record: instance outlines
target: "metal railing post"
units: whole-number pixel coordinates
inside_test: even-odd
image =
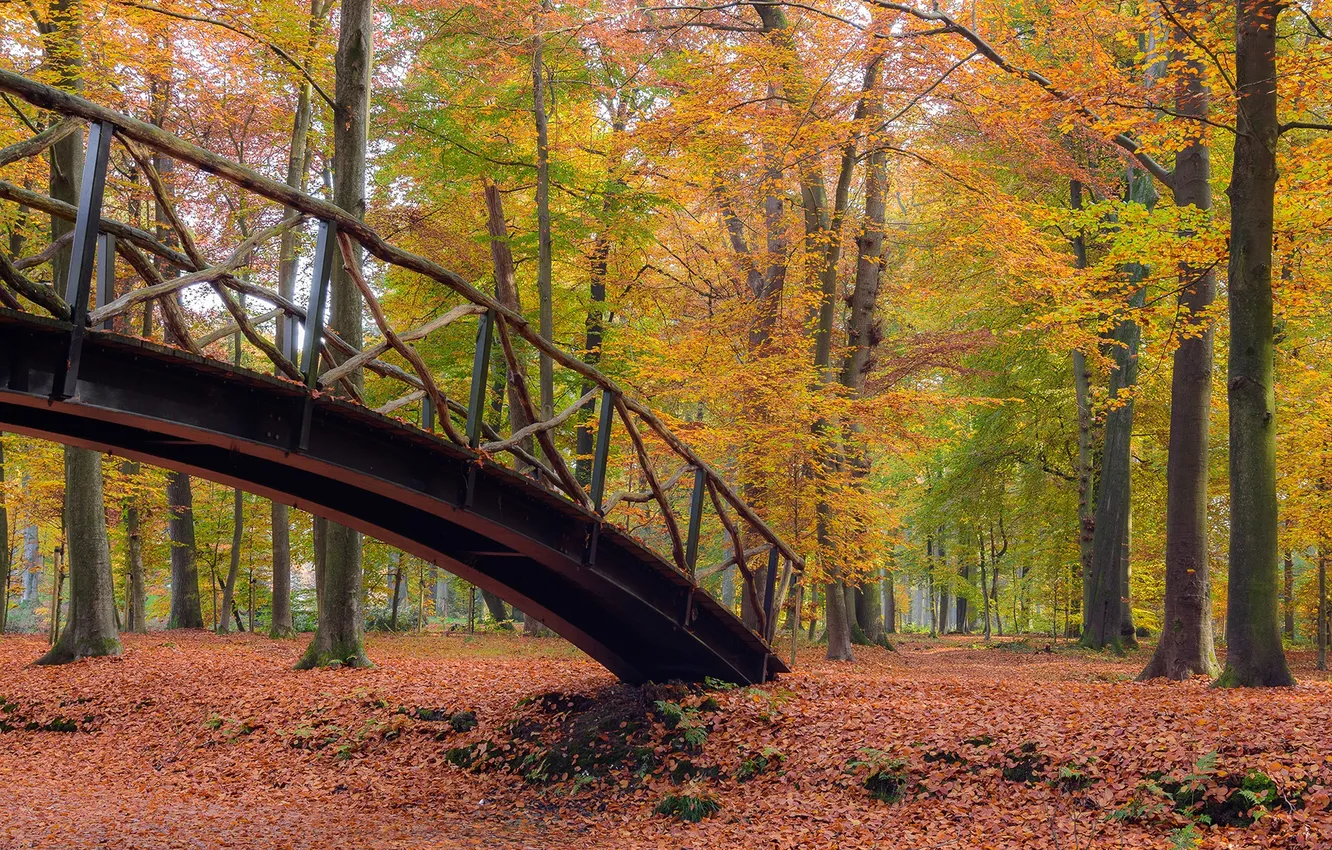
[[[693,490],[691,497],[690,510],[687,532],[685,559],[690,576],[694,575],[697,559],[704,497],[707,483],[706,471],[701,467],[696,469]]]
[[[99,233],[98,240],[97,263],[97,302],[99,308],[104,307],[114,299],[115,267],[115,236],[110,233]],[[101,330],[113,330],[114,319],[109,317],[101,323]]]
[[[615,404],[612,392],[604,388],[600,400],[599,418],[590,483],[590,499],[595,511],[600,516],[603,512],[604,493]]]
[[[70,260],[64,296],[71,310],[71,330],[68,356],[61,372],[56,375],[53,384],[53,396],[57,399],[66,399],[75,396],[83,341],[86,333],[99,226],[104,195],[111,140],[115,126],[106,120],[90,125]]]
[[[332,271],[333,253],[336,242],[336,223],[320,220],[314,258],[310,299],[307,308],[301,362],[302,377],[307,389],[316,389],[318,374],[318,358],[322,342],[323,324],[323,315],[327,306],[329,285]]]
[[[466,425],[466,439],[470,448],[476,448],[480,442],[483,418],[494,325],[495,318],[489,310],[479,315]]]
[[[303,399],[300,418],[294,442],[297,449],[303,451],[307,449],[314,405],[313,392],[317,388],[320,349],[323,332],[323,316],[328,299],[328,293],[332,269],[334,247],[336,243],[336,224],[320,219],[314,259],[310,298],[307,306],[304,338],[302,342],[302,356],[300,364],[303,382],[310,393]]]
[[[773,617],[773,613],[777,576],[778,557],[779,553],[775,545],[769,550],[768,567],[766,577],[764,594],[765,630],[764,640],[771,641],[775,633]]]
[[[421,415],[421,429],[432,433],[435,428],[435,407],[431,398],[428,394],[422,398]]]

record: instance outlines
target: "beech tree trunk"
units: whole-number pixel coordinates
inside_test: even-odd
[[[1119,405],[1106,414],[1101,470],[1096,497],[1092,552],[1090,604],[1085,608],[1081,645],[1096,649],[1111,647],[1118,651],[1135,644],[1128,602],[1128,548],[1131,501],[1131,445],[1134,405],[1132,393],[1136,385],[1141,331],[1134,317],[1126,317],[1119,322],[1112,335],[1114,367],[1110,377],[1110,397],[1120,399]],[[1130,167],[1128,177],[1128,198],[1150,208],[1155,200],[1147,176]],[[1140,287],[1130,296],[1129,309],[1143,307],[1146,292]],[[1133,266],[1127,272],[1136,281],[1142,280],[1147,270]]]
[[[1317,645],[1316,668],[1321,671],[1327,671],[1327,651],[1329,639],[1329,616],[1326,581],[1328,556],[1326,542],[1319,547],[1317,583]]]
[[[204,628],[197,572],[193,516],[192,493],[189,476],[168,470],[167,477],[167,498],[170,514],[168,522],[171,551],[171,605],[167,628]]]
[[[141,518],[137,498],[130,496],[123,505],[123,518],[127,543],[125,592],[126,596],[125,630],[136,633],[146,633],[146,594],[141,535]],[[126,461],[121,464],[122,473],[135,479],[140,473],[140,465],[136,462]]]
[[[1239,107],[1230,187],[1231,227],[1228,278],[1230,337],[1228,370],[1230,513],[1229,578],[1227,598],[1227,662],[1216,686],[1288,686],[1294,683],[1281,644],[1278,608],[1278,553],[1273,366],[1273,313],[1272,268],[1274,198],[1277,178],[1275,150],[1279,133],[1276,84],[1277,20],[1282,5],[1274,0],[1237,0],[1235,72]]]
[[[1284,633],[1287,640],[1293,642],[1295,638],[1294,572],[1293,552],[1287,550],[1284,554],[1283,561],[1284,585],[1283,589],[1282,602],[1284,618]]]
[[[1214,340],[1212,324],[1201,317],[1214,300],[1216,285],[1214,271],[1185,265],[1180,270],[1182,288],[1179,298],[1181,320],[1191,332],[1180,333],[1181,341],[1174,354],[1167,473],[1165,614],[1161,636],[1152,659],[1139,677],[1143,680],[1161,676],[1180,681],[1194,675],[1215,676],[1218,671],[1213,638],[1207,533],[1208,458]],[[1212,209],[1210,151],[1205,136],[1198,137],[1177,154],[1171,185],[1176,206]],[[1176,92],[1176,108],[1182,114],[1206,118],[1210,107],[1201,60],[1188,58],[1187,34],[1176,29],[1172,37],[1178,46],[1171,60],[1184,63],[1185,70]],[[1179,14],[1186,17],[1196,11],[1196,0],[1185,0],[1177,6]]]
[[[0,432],[0,551],[0,601],[0,636],[6,631],[9,602],[9,589],[12,570],[11,550],[9,543],[9,527],[7,505],[5,498],[5,472],[3,434]]]
[[[344,0],[341,8],[339,42],[335,62],[336,73],[334,123],[334,203],[359,219],[363,219],[366,205],[366,166],[370,77],[373,58],[373,0]],[[362,588],[362,542],[360,533],[329,521],[325,533],[325,559],[318,625],[315,636],[297,668],[307,668],[335,663],[358,667],[371,666],[365,654]],[[339,261],[334,263],[331,290],[330,326],[357,350],[362,345],[362,305],[359,290]],[[354,262],[360,263],[360,248],[354,252]],[[361,378],[359,370],[351,377],[359,385]]]
[[[238,489],[233,489],[233,528],[228,572],[223,588],[221,614],[218,618],[218,632],[224,634],[230,632],[230,619],[228,615],[234,608],[234,595],[239,573],[241,546],[243,531],[243,501],[242,492]]]
[[[67,537],[67,555],[69,587],[69,617],[54,646],[35,663],[44,665],[65,663],[88,657],[121,654],[121,645],[115,621],[114,586],[105,520],[102,483],[101,455],[93,450],[65,447],[65,482],[78,485],[66,492],[64,518]]]

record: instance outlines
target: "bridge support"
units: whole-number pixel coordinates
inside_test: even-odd
[[[309,393],[303,398],[299,423],[295,433],[294,448],[299,451],[306,451],[309,447],[309,436],[314,404],[313,393],[317,387],[319,368],[319,358],[322,342],[323,317],[328,298],[328,292],[332,269],[334,247],[336,243],[336,224],[320,219],[316,243],[310,299],[307,307],[302,348],[301,368],[303,381]]]
[[[65,296],[71,312],[71,326],[67,360],[53,383],[52,394],[57,401],[75,396],[84,337],[87,331],[88,311],[111,141],[115,127],[105,120],[90,125]]]

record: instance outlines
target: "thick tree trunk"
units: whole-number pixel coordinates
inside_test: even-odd
[[[1237,0],[1235,69],[1239,109],[1230,188],[1231,227],[1228,281],[1230,332],[1228,375],[1229,420],[1230,530],[1226,668],[1216,682],[1217,686],[1286,686],[1294,684],[1281,644],[1278,608],[1278,553],[1273,366],[1273,317],[1272,262],[1274,200],[1277,177],[1275,149],[1279,132],[1276,85],[1277,20],[1281,6],[1276,0]]]
[[[495,594],[482,589],[481,594],[485,605],[493,620],[507,629],[512,629],[511,616],[503,600]]]
[[[888,570],[883,581],[882,590],[885,596],[884,615],[884,631],[888,634],[897,634],[897,612],[894,573]]]
[[[290,519],[288,505],[272,501],[271,509],[272,585],[272,599],[270,637],[285,638],[295,635],[291,603],[291,572]]]
[[[373,0],[344,0],[341,9],[339,41],[335,62],[336,72],[334,123],[334,203],[360,220],[364,218],[366,203],[366,164],[370,77],[373,59]],[[325,534],[325,563],[318,625],[315,636],[297,668],[308,668],[333,663],[355,666],[371,666],[364,652],[364,628],[362,604],[362,542],[360,533],[329,521]],[[359,290],[342,264],[335,262],[331,288],[330,326],[357,350],[362,344],[362,305]],[[360,264],[360,252],[357,248],[352,261]],[[359,384],[362,378],[358,370],[352,379]]]
[[[88,657],[120,654],[121,646],[115,622],[114,588],[103,501],[101,455],[93,450],[65,447],[65,473],[67,488],[65,506],[65,521],[69,577],[69,619],[53,648],[35,663],[41,664],[60,664]]]
[[[881,594],[878,580],[859,584],[854,589],[855,619],[866,641],[872,644],[880,642],[883,632]]]
[[[825,585],[825,606],[827,622],[826,626],[828,643],[827,659],[850,661],[854,660],[852,649],[849,613],[846,606],[845,586],[840,582],[830,582]]]
[[[1186,265],[1180,269],[1182,288],[1179,299],[1183,323],[1195,329],[1183,334],[1174,355],[1167,471],[1165,613],[1161,637],[1153,656],[1139,678],[1143,680],[1161,676],[1180,681],[1194,675],[1216,676],[1218,670],[1213,637],[1207,535],[1208,458],[1214,340],[1212,324],[1202,316],[1215,297],[1216,284],[1214,271]],[[1202,136],[1178,153],[1171,185],[1176,205],[1207,211],[1212,209],[1210,147]],[[1206,117],[1210,106],[1200,61],[1184,57],[1186,34],[1177,30],[1172,37],[1180,47],[1173,60],[1186,62],[1186,70],[1176,92],[1176,106],[1182,114]],[[1177,13],[1187,16],[1196,11],[1196,0],[1184,0]]]
[[[167,476],[167,498],[170,516],[168,521],[171,550],[172,592],[168,628],[204,628],[197,572],[191,482],[186,474],[168,471]]]

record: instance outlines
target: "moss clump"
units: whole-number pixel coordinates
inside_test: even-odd
[[[463,733],[469,732],[476,728],[478,724],[478,720],[474,711],[460,711],[455,713],[449,717],[449,724],[456,732]]]
[[[1006,781],[1031,784],[1042,778],[1048,765],[1049,759],[1039,752],[1035,742],[1028,742],[1021,745],[1016,752],[1008,752],[1004,754],[1004,762],[1001,769],[1002,776]]]
[[[737,770],[736,777],[738,781],[745,782],[755,778],[771,770],[779,770],[785,758],[781,752],[771,747],[765,747],[760,751],[749,755],[743,758]]]
[[[669,794],[661,800],[654,810],[656,814],[674,817],[680,820],[695,823],[713,815],[720,811],[720,804],[714,799],[707,796],[701,796]]]

